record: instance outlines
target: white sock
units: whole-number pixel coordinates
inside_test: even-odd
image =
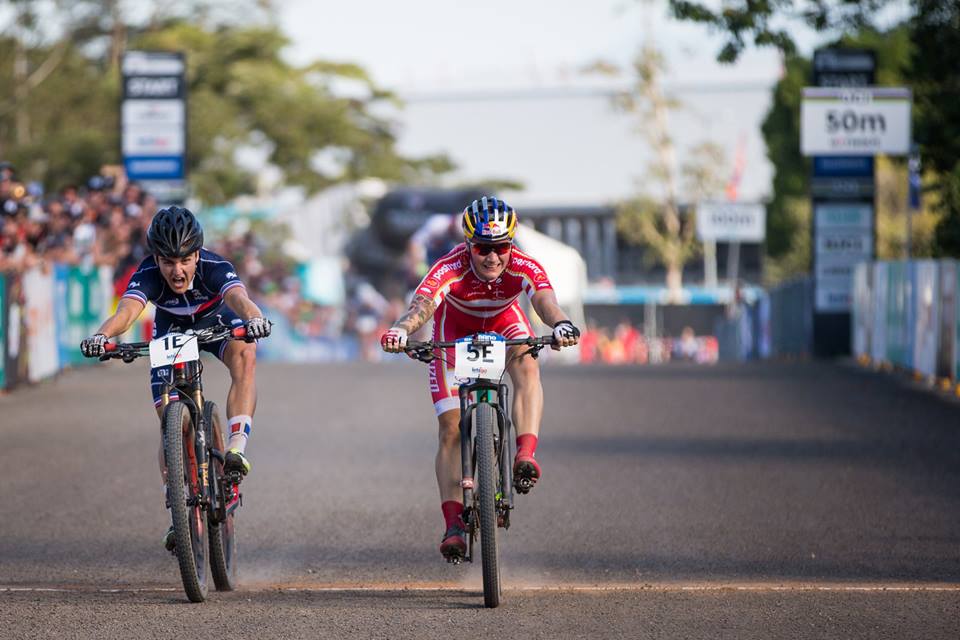
[[[252,417],[248,415],[240,415],[229,418],[228,422],[229,426],[229,441],[227,447],[227,451],[235,449],[242,453],[244,452],[251,429],[252,425]]]

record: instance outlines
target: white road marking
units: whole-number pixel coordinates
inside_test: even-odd
[[[717,582],[713,583],[646,583],[597,585],[569,584],[507,587],[504,591],[516,593],[558,593],[567,592],[586,593],[641,592],[680,593],[687,592],[831,592],[838,593],[851,592],[960,592],[960,583],[814,583],[808,582],[786,583],[751,583]],[[477,591],[461,584],[397,583],[396,584],[326,585],[253,584],[240,587],[244,592],[273,591],[293,593],[300,592],[316,592],[371,593],[417,591],[421,592],[458,591]],[[179,588],[157,587],[135,588],[49,587],[0,586],[0,593],[89,593],[112,594],[161,593],[179,592]]]

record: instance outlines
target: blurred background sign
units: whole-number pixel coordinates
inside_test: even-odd
[[[874,84],[876,61],[876,55],[874,51],[862,49],[840,48],[818,49],[814,54],[814,84],[819,87],[866,87]]]
[[[814,207],[814,221],[816,232],[816,243],[814,249],[815,279],[816,287],[815,310],[823,312],[848,312],[851,306],[854,268],[858,263],[872,259],[874,242],[873,207],[868,203],[821,202]]]
[[[122,68],[121,145],[124,166],[129,179],[140,183],[163,203],[180,203],[186,198],[186,149],[187,127],[185,99],[185,64],[183,54],[174,52],[129,51],[123,54]]]
[[[756,204],[721,202],[705,202],[698,207],[696,218],[698,239],[705,240],[739,242],[762,242],[765,237],[766,210],[764,205]]]
[[[911,141],[911,104],[912,94],[909,89],[896,87],[836,88],[809,87],[804,89],[801,110],[801,147],[803,155],[841,155],[854,154],[871,155],[879,153],[902,155],[909,153]]]
[[[852,48],[823,48],[814,52],[812,82],[819,88],[804,88],[801,106],[801,148],[804,155],[821,154],[814,157],[811,191],[813,213],[812,230],[813,311],[812,328],[813,351],[819,355],[839,355],[849,353],[851,338],[851,315],[854,266],[860,261],[873,259],[875,249],[875,151],[852,143],[857,131],[847,132],[844,127],[854,121],[846,116],[848,103],[838,96],[850,96],[852,91],[867,91],[876,81],[876,55],[874,51]],[[860,120],[865,126],[886,127],[875,120]]]

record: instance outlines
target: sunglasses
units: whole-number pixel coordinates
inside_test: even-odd
[[[512,243],[500,243],[498,244],[471,244],[471,248],[474,253],[481,256],[485,256],[495,251],[498,255],[506,255],[512,248]]]

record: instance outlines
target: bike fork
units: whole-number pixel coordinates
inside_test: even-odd
[[[469,395],[461,392],[460,442],[462,478],[461,483],[465,508],[472,504],[474,488],[475,488],[472,455],[472,406],[469,401]]]

